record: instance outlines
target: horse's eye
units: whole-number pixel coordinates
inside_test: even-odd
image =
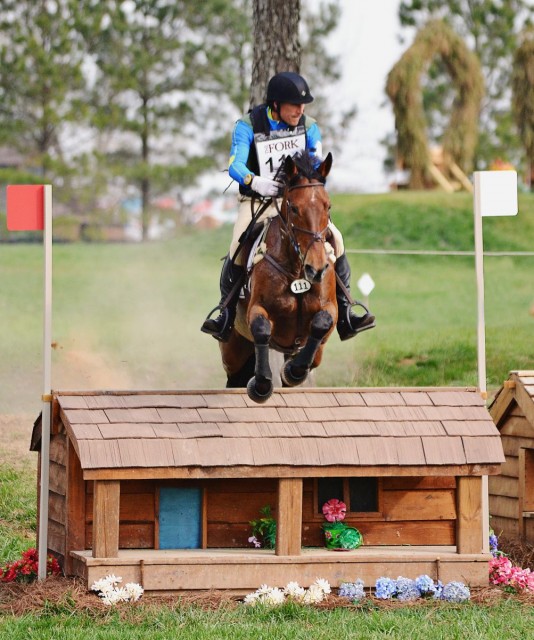
[[[291,205],[291,212],[295,214],[295,215],[299,215],[299,210],[297,206],[295,205]]]

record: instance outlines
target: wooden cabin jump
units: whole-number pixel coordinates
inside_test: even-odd
[[[489,503],[492,527],[498,535],[502,534],[511,538],[520,538],[529,543],[534,545],[534,371],[513,371],[497,393],[489,409],[492,417],[500,433],[506,460],[502,467],[502,474],[489,480]]]
[[[282,585],[294,579],[304,586],[323,576],[334,586],[360,577],[368,586],[381,576],[417,576],[424,573],[442,581],[461,580],[473,586],[487,585],[487,531],[483,516],[482,476],[498,473],[504,459],[499,434],[477,390],[464,388],[338,389],[278,389],[265,406],[254,405],[243,390],[175,392],[54,392],[50,448],[49,549],[61,559],[66,574],[83,577],[88,585],[111,572],[141,584],[148,591],[224,589],[238,594],[253,590],[263,583]],[[324,548],[322,503],[336,496],[348,504],[346,523],[363,533],[364,546],[342,554]],[[277,519],[276,550],[256,549],[249,544],[250,523],[268,503]],[[41,426],[36,420],[31,447],[39,451]]]

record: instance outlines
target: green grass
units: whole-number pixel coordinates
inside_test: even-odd
[[[35,545],[36,515],[36,490],[35,471],[26,466],[16,469],[3,459],[5,455],[0,455],[1,466],[0,471],[0,566],[4,566],[6,562],[19,558],[22,552]]]
[[[221,388],[225,382],[216,342],[198,330],[202,320],[218,300],[219,258],[226,252],[231,230],[228,226],[214,231],[186,230],[175,240],[141,245],[93,244],[58,244],[54,246],[53,339],[58,344],[53,354],[53,387],[57,389],[132,388]],[[343,344],[334,336],[329,342],[315,382],[320,386],[465,385],[476,384],[476,287],[473,257],[349,255],[353,271],[353,293],[358,294],[354,283],[363,272],[371,273],[376,285],[369,302],[377,317],[377,328]],[[333,203],[334,219],[344,233],[347,248],[473,250],[473,215],[470,195],[430,193],[397,193],[378,196],[334,196]],[[3,412],[38,412],[41,389],[42,294],[42,247],[38,245],[0,245],[2,293],[0,300],[0,406]],[[499,387],[511,369],[525,369],[534,367],[533,317],[529,312],[534,303],[532,257],[486,257],[485,264],[488,385],[490,390]],[[489,218],[484,220],[485,250],[531,250],[534,233],[534,196],[521,195],[519,216],[512,218]]]
[[[389,610],[368,605],[350,609],[319,610],[309,607],[288,605],[272,610],[250,609],[230,607],[209,611],[193,606],[160,607],[142,606],[123,606],[120,610],[103,613],[73,613],[70,606],[46,605],[40,615],[30,614],[18,617],[0,617],[0,636],[12,640],[64,640],[120,640],[132,638],[155,640],[181,638],[191,640],[219,639],[238,640],[307,640],[311,638],[319,640],[344,639],[421,638],[428,640],[517,640],[531,637],[534,615],[532,607],[523,606],[516,600],[510,599],[491,607],[474,605],[436,605],[397,608]]]

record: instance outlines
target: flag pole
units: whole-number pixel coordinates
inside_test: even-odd
[[[477,288],[477,352],[478,386],[481,397],[486,401],[487,395],[486,352],[485,329],[484,269],[483,264],[483,232],[481,198],[480,172],[474,172],[474,231],[475,253],[475,264]],[[489,504],[489,484],[487,475],[483,475],[481,479],[483,536],[482,543],[482,549],[483,553],[489,553],[489,529],[490,525]]]
[[[38,580],[45,580],[47,572],[48,524],[49,470],[49,458],[52,396],[51,391],[52,308],[52,185],[44,185],[43,201],[44,207],[44,233],[43,237],[44,247],[44,311],[43,334],[43,379],[42,412],[41,458],[40,479],[40,491],[38,545]]]

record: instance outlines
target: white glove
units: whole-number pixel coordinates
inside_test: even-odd
[[[283,184],[277,181],[259,176],[254,176],[251,183],[251,188],[258,193],[263,196],[269,197],[270,196],[277,196],[283,187]]]

